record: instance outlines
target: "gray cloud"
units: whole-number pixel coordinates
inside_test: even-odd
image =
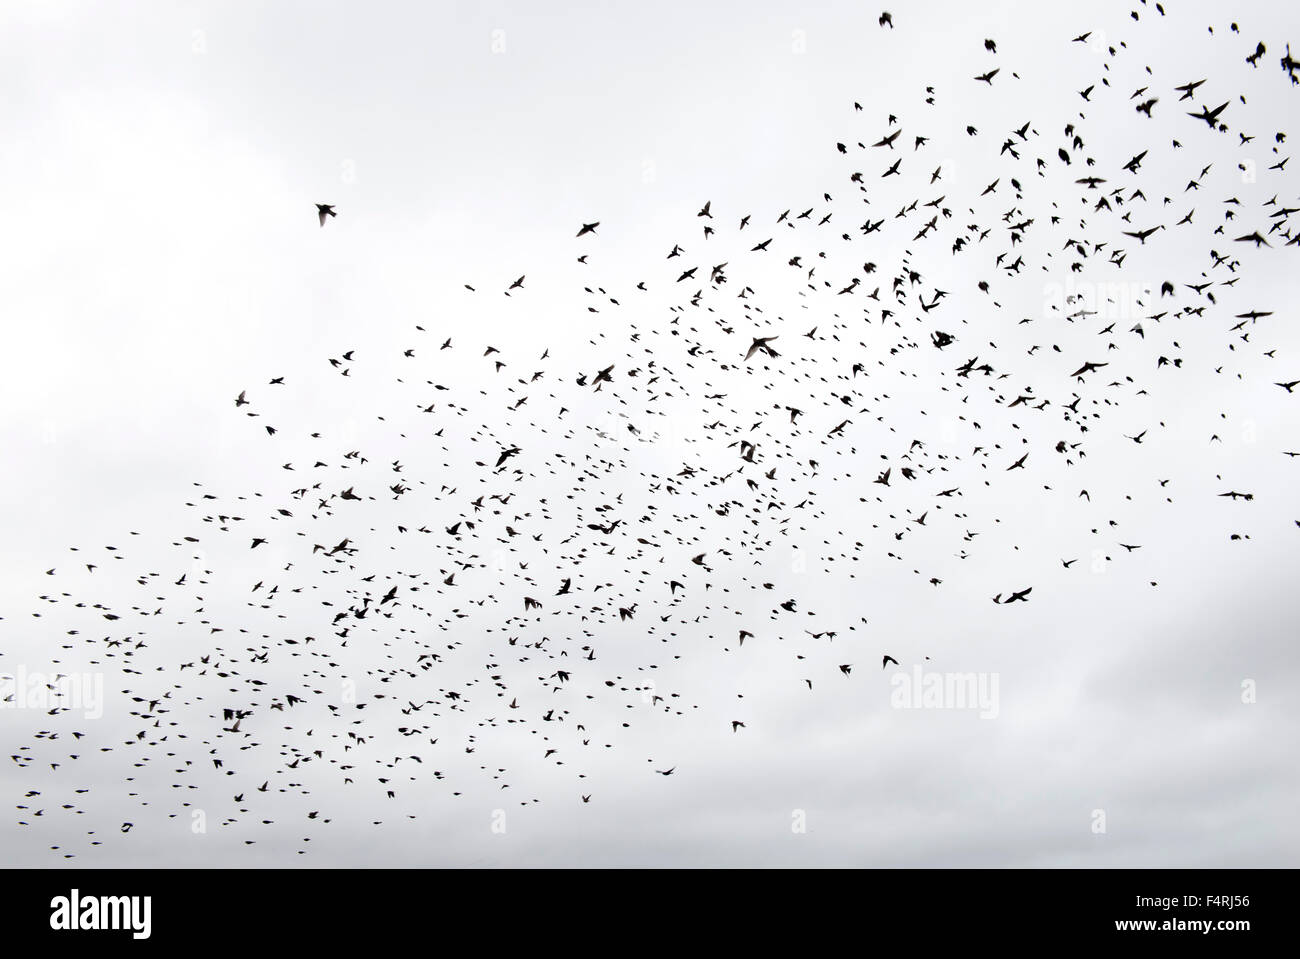
[[[131,676],[112,659],[106,713],[74,744],[75,717],[0,710],[6,741],[37,760],[3,767],[15,811],[0,827],[9,863],[111,865],[1294,866],[1297,602],[1287,580],[1297,554],[1293,491],[1294,407],[1274,381],[1295,378],[1289,250],[1232,243],[1262,221],[1259,204],[1300,205],[1275,145],[1298,96],[1277,65],[1297,14],[1278,5],[1249,8],[1236,35],[1211,4],[1090,10],[923,2],[897,9],[892,33],[859,3],[773,4],[379,4],[8,4],[0,14],[0,61],[7,97],[0,182],[7,366],[3,384],[5,537],[0,669],[103,668],[105,651],[82,641],[115,632],[146,640]],[[361,633],[349,644],[282,646],[256,670],[243,657],[267,637],[328,637],[320,600],[345,608],[355,575],[281,576],[285,563],[313,570],[310,545],[356,538],[360,573],[451,569],[446,543],[390,531],[452,523],[465,506],[436,496],[440,484],[473,496],[506,490],[473,465],[511,441],[525,448],[519,496],[546,542],[522,544],[499,576],[462,574],[463,589],[391,621],[412,633]],[[621,493],[628,524],[656,506],[651,560],[590,560],[579,587],[614,581],[640,609],[630,624],[556,617],[557,543]],[[730,431],[758,419],[788,505],[815,493],[817,509],[747,521],[748,493],[653,494],[649,478],[695,464],[707,479],[735,470]],[[1212,277],[1208,245],[1241,259],[1240,281],[1202,315],[1143,319],[1166,305],[1114,306],[1115,333],[1049,311],[1055,296],[1087,288],[1126,298],[1139,289]],[[391,460],[430,485],[311,525],[266,520],[312,464],[360,448],[371,462],[327,481],[375,494]],[[861,322],[862,299],[809,289],[784,261],[798,252],[832,284],[877,261],[882,303],[903,258],[951,298],[918,328],[908,305],[895,328]],[[999,676],[1000,712],[890,709],[886,652],[910,667]],[[238,683],[174,671],[212,648],[275,691],[322,690],[296,711],[254,713],[252,750],[221,734],[221,708],[248,700]],[[1141,184],[1147,199],[1103,217],[1056,171],[1036,177],[1073,121],[1110,186]],[[1059,415],[1013,416],[977,376],[958,393],[951,370],[975,354],[1015,374],[1002,385],[1102,414],[1068,433]],[[562,694],[536,683],[557,661],[510,657],[503,635],[600,650]],[[436,696],[477,679],[471,703],[406,739],[393,697]],[[869,481],[916,437],[945,469],[887,497]],[[762,322],[784,357],[726,375],[683,347],[703,341],[734,365]],[[692,311],[670,267],[726,262],[730,282]],[[1011,206],[1035,217],[1016,279],[994,269]],[[652,406],[624,374],[655,356],[685,385]],[[126,744],[146,726],[125,689],[176,692],[148,748]],[[894,212],[943,194],[954,212],[935,241],[910,240],[923,221]],[[548,347],[554,359],[520,419],[505,411],[512,386]],[[625,464],[574,492],[579,472],[544,456],[551,448]],[[778,213],[823,207],[833,193],[835,218],[819,235],[774,225]],[[446,665],[390,688],[380,671],[413,667],[417,648],[444,652]],[[778,446],[774,404],[806,408],[804,442]],[[872,376],[850,411],[829,396],[858,357]],[[1085,358],[1136,385],[1111,391],[1067,377]],[[857,150],[893,113],[901,120],[900,151]],[[1217,136],[1182,113],[1226,100],[1229,133]],[[598,394],[574,389],[573,376],[616,362],[616,385]],[[971,222],[994,230],[986,244],[954,257],[950,238]],[[1026,120],[1037,133],[1013,167],[996,147]],[[695,577],[668,625],[663,583],[681,569]],[[1063,239],[1108,239],[1076,275]],[[655,444],[597,439],[630,423],[665,436]],[[1236,340],[1227,317],[1252,309],[1277,311]],[[216,510],[250,517],[228,537],[200,519]],[[573,712],[542,744],[537,716],[552,705]],[[334,760],[286,770],[285,742]],[[718,567],[706,596],[688,558],[703,550]],[[544,601],[540,621],[513,624],[523,594]],[[248,591],[256,580],[285,583],[270,610]],[[1144,84],[1160,101],[1148,122],[1128,94]],[[359,359],[345,382],[324,361],[352,348]],[[1180,104],[1172,86],[1205,76],[1204,96]],[[705,242],[695,212],[711,200],[719,235]],[[815,440],[846,415],[854,427],[835,448]],[[1171,226],[1143,247],[1118,232],[1132,227]],[[989,598],[1032,584],[1030,603],[996,607]],[[338,677],[355,679],[363,712],[349,714]],[[941,353],[920,338],[936,326],[959,336]],[[246,388],[263,418],[249,421],[230,402]],[[440,404],[438,443],[414,399]],[[897,544],[892,534],[929,507],[929,523]],[[1051,450],[1059,439],[1085,444],[1072,466]],[[599,242],[574,246],[576,225],[596,220]],[[746,313],[734,297],[748,283],[764,313]],[[1261,37],[1270,49],[1256,71],[1241,61]],[[318,229],[315,202],[336,203],[340,217]],[[479,355],[491,343],[509,365],[500,375]],[[901,154],[905,187],[878,177]],[[799,611],[774,623],[769,610],[793,596]],[[1186,366],[1154,370],[1156,344]],[[857,231],[864,216],[889,224],[870,240]],[[869,204],[858,203],[850,170],[863,170]],[[940,513],[931,487],[962,488]],[[748,247],[772,236],[772,258],[759,263]],[[652,680],[671,712],[634,691]],[[462,550],[496,562],[490,537]],[[1230,195],[1241,213],[1212,236]],[[528,287],[508,301],[499,292],[521,273]],[[1255,492],[1251,504],[1219,499],[1228,488]],[[202,602],[170,588],[183,571]],[[824,461],[811,479],[793,453]],[[371,741],[341,753],[349,728]],[[516,694],[529,723],[507,724]],[[1120,167],[1147,148],[1140,177]],[[742,500],[728,518],[701,507]],[[923,345],[891,358],[902,334]],[[812,326],[840,342],[800,340]],[[971,78],[998,65],[992,89]],[[1193,207],[1195,231],[1171,228]],[[1026,450],[1029,470],[1003,469]]]

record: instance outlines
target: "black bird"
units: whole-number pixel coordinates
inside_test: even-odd
[[[1216,127],[1220,115],[1230,103],[1226,101],[1212,111],[1203,106],[1200,113],[1187,113],[1188,116],[1205,121],[1212,130]]]

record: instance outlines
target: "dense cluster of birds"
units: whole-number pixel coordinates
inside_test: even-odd
[[[231,404],[262,444],[301,438],[278,474],[236,493],[193,486],[188,530],[172,541],[173,567],[146,571],[118,544],[73,547],[34,614],[67,626],[58,668],[103,671],[135,724],[130,737],[107,742],[70,707],[51,708],[27,742],[8,737],[18,825],[49,827],[53,854],[70,857],[110,836],[71,825],[91,801],[120,784],[138,811],[120,825],[120,843],[139,817],[210,809],[220,825],[271,826],[290,814],[305,851],[313,830],[348,814],[349,789],[386,801],[430,781],[459,796],[473,775],[525,804],[539,801],[509,770],[545,763],[583,804],[600,794],[591,755],[620,747],[623,732],[656,716],[702,722],[666,667],[711,652],[788,671],[788,682],[810,692],[920,660],[872,635],[866,617],[836,622],[809,605],[779,553],[794,539],[818,542],[822,567],[905,563],[937,596],[970,566],[1000,564],[976,543],[994,518],[978,514],[982,489],[1069,474],[1101,434],[1142,443],[1165,424],[1134,422],[1127,412],[1194,363],[1184,345],[1194,341],[1224,381],[1243,380],[1237,357],[1286,362],[1260,346],[1276,310],[1263,302],[1225,314],[1218,305],[1245,275],[1249,260],[1300,245],[1286,186],[1285,130],[1250,131],[1232,126],[1240,77],[1154,77],[1118,39],[1096,61],[1101,73],[1057,116],[1023,117],[995,135],[967,126],[967,150],[994,155],[1003,173],[962,196],[948,196],[925,113],[941,94],[928,86],[914,114],[877,116],[861,102],[845,103],[847,137],[832,143],[838,176],[789,209],[729,209],[702,201],[683,235],[626,290],[585,283],[592,365],[472,341],[473,331],[415,329],[400,356],[375,356],[364,343],[322,360],[322,375],[383,378],[404,400],[346,447],[317,424],[285,422],[285,376],[240,390]],[[1014,316],[1003,304],[1015,291],[1081,275],[1143,276],[1143,254],[1175,235],[1205,258],[1121,305],[1070,292],[1036,316]],[[1197,147],[1226,137],[1241,145],[1266,136],[1268,155],[1247,198],[1235,195],[1242,172],[1205,165]],[[1090,112],[1128,102],[1151,131],[1112,162],[1109,143],[1090,144]],[[957,94],[992,98],[1017,79],[985,38]],[[973,289],[942,290],[918,264],[940,254],[982,275]],[[992,603],[1004,608],[1046,599],[1023,566],[1012,564]],[[1146,581],[1116,521],[1103,518],[1091,532],[1099,549]],[[600,219],[576,215],[573,258],[595,271],[602,238]],[[527,274],[463,284],[463,296],[528,297]],[[921,396],[932,431],[897,433],[895,411]],[[718,724],[727,735],[751,735],[755,716],[739,695]],[[635,755],[644,776],[692,775],[671,756]],[[790,291],[807,322],[770,309],[775,287]],[[1299,366],[1269,379],[1280,403],[1300,384]],[[137,792],[143,771],[171,778],[170,796]],[[317,204],[320,227],[346,228],[348,208]],[[1091,492],[1041,482],[1034,493],[1091,502]],[[850,521],[827,499],[849,487],[861,512]],[[1143,178],[1157,153],[1187,181]],[[410,455],[376,460],[367,445],[381,437]],[[1239,67],[1253,83],[1267,50],[1260,42]],[[221,588],[244,593],[244,613],[222,612]],[[1300,83],[1288,46],[1276,82]],[[276,795],[292,795],[324,809],[274,806]],[[1060,40],[1063,56],[1092,37],[1087,32]],[[1140,74],[1136,90],[1120,89],[1121,68]],[[1254,492],[1230,488],[1216,495],[1249,504]],[[1132,20],[1166,15],[1144,0]],[[998,345],[1041,330],[1041,344]],[[247,575],[269,553],[269,573]]]

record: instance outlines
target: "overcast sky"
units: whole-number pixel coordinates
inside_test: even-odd
[[[1295,569],[1300,401],[1273,384],[1300,378],[1300,337],[1291,321],[1296,249],[1232,242],[1300,200],[1282,141],[1300,94],[1277,64],[1300,16],[1285,4],[1222,5],[1097,5],[919,2],[893,8],[893,30],[861,3],[51,3],[0,6],[0,299],[7,319],[0,413],[6,452],[0,672],[86,670],[106,676],[103,718],[0,709],[5,744],[34,758],[4,765],[3,861],[16,865],[1295,866],[1300,851]],[[968,709],[894,709],[889,678],[917,667],[997,679],[996,718]],[[395,618],[307,650],[280,641],[333,635],[332,613],[399,581]],[[452,525],[478,494],[518,497],[472,541],[396,532]],[[316,482],[377,497],[314,520],[289,491]],[[929,314],[889,293],[904,262],[948,296]],[[768,457],[716,494],[704,485],[742,465],[728,444],[754,435]],[[746,512],[762,495],[743,484],[777,467],[782,508]],[[1013,377],[957,381],[952,371],[975,355]],[[362,544],[350,568],[310,553],[346,537]],[[1100,291],[1096,315],[1068,322],[1065,295]],[[779,357],[740,362],[751,337],[776,334]],[[474,555],[459,594],[437,588],[455,560]],[[1185,115],[1229,100],[1224,133]],[[936,473],[900,479],[912,439]],[[215,647],[237,678],[186,668]],[[520,475],[477,466],[514,443]],[[1074,272],[1066,238],[1106,244]],[[623,520],[607,556],[585,524]],[[704,473],[670,497],[661,480],[690,464]],[[1067,169],[1056,157],[1071,122],[1084,141]],[[580,570],[559,542],[575,532],[592,545]],[[573,381],[613,363],[615,382],[596,392]],[[1053,402],[1048,413],[1006,408],[1024,390]],[[1016,247],[1008,244],[1006,211],[1035,220]],[[554,644],[523,663],[506,635]],[[140,719],[140,703],[171,690],[174,708]],[[1104,215],[1090,205],[1116,185],[1128,202]],[[235,735],[220,710],[259,705]],[[434,585],[415,598],[398,576],[418,570]],[[284,591],[268,610],[249,589],[260,580]],[[1082,385],[1068,375],[1084,361],[1111,362]],[[1089,432],[1061,417],[1077,390]],[[404,717],[386,696],[438,702]],[[562,618],[558,584],[572,575],[578,596]],[[649,360],[672,369],[651,401]],[[998,148],[1029,120],[1016,161]],[[1243,331],[1228,332],[1248,310],[1275,311]],[[575,677],[557,694],[541,678],[559,668]],[[709,201],[717,234],[705,240],[697,212]],[[517,620],[525,594],[546,607],[527,623]],[[778,441],[786,404],[807,414]],[[422,672],[415,657],[434,648],[447,662]],[[266,707],[289,692],[308,700],[293,711]],[[147,643],[129,659],[100,639]],[[339,216],[318,227],[314,203],[334,203]],[[821,442],[843,417],[854,421],[840,442]],[[203,516],[245,516],[228,534]],[[1027,604],[989,601],[1032,585]],[[326,360],[356,353],[347,379]],[[944,206],[935,237],[912,238]],[[1167,226],[1142,244],[1121,231]],[[777,216],[816,209],[792,231]],[[1211,248],[1241,261],[1212,271]],[[1211,279],[1216,303],[1186,288]],[[895,150],[869,144],[901,127]],[[1191,101],[1172,88],[1206,78]],[[442,696],[473,689],[459,709]]]

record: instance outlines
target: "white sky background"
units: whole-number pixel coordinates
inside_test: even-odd
[[[5,863],[116,865],[1295,865],[1296,730],[1295,591],[1297,408],[1274,381],[1300,378],[1293,248],[1255,249],[1230,238],[1270,224],[1263,201],[1300,206],[1290,171],[1267,171],[1300,96],[1277,65],[1299,15],[1282,4],[1238,4],[1239,35],[1212,3],[1090,9],[1031,4],[918,3],[895,7],[893,32],[861,3],[657,4],[183,4],[6,4],[0,12],[0,248],[7,363],[0,398],[6,455],[0,669],[85,668],[85,636],[146,631],[149,675],[126,686],[177,691],[169,740],[146,750],[121,745],[143,727],[113,670],[104,720],[0,711],[5,744],[37,757],[25,770],[6,758],[1,784],[17,808],[0,826]],[[400,625],[466,648],[420,678],[427,697],[477,681],[465,714],[393,716],[373,667],[415,665],[410,635],[361,632],[326,664],[276,647],[269,664],[235,667],[283,692],[326,690],[294,712],[255,711],[252,739],[221,735],[221,707],[246,705],[250,694],[175,668],[220,644],[236,660],[258,635],[329,637],[320,599],[344,609],[361,576],[419,569],[436,585],[451,561],[448,538],[392,532],[453,524],[474,496],[517,487],[518,503],[550,499],[555,520],[524,519],[508,573],[470,572],[443,606],[472,610],[448,632],[404,606]],[[881,654],[942,670],[998,673],[1001,713],[891,709]],[[704,484],[741,464],[726,446],[761,416],[762,470],[777,465],[785,509],[764,514],[759,568],[739,537],[755,527],[705,511],[705,501],[760,502],[735,476],[722,495]],[[1068,324],[1048,309],[1052,283],[1178,284],[1178,296],[1129,314]],[[618,556],[547,566],[574,526],[619,517]],[[312,524],[285,492],[314,480],[378,497]],[[323,761],[286,771],[281,742],[309,751],[353,728],[372,741],[333,760],[358,765],[352,785]],[[809,290],[786,260],[797,253],[836,289],[874,260],[882,302]],[[1108,215],[1080,207],[1074,178],[1094,174],[1147,196]],[[568,502],[574,474],[545,459],[551,449],[627,462]],[[905,251],[944,306],[926,315],[888,295]],[[1241,260],[1236,287],[1215,287],[1216,306],[1185,288],[1210,269],[1210,247]],[[505,635],[574,637],[569,659],[520,663]],[[354,574],[312,575],[311,543],[361,542]],[[683,386],[655,405],[626,371],[655,357]],[[685,704],[679,717],[603,686],[651,678]],[[110,625],[70,602],[155,606],[176,614]],[[622,451],[586,427],[622,430],[619,414],[671,438]],[[245,607],[256,580],[319,588],[267,611]],[[933,210],[893,219],[902,204],[944,195],[953,212],[925,242],[911,239]],[[679,497],[648,493],[642,473],[672,474],[689,462],[707,473]],[[341,670],[357,680],[365,726],[330,718]],[[913,437],[949,468],[909,484],[897,476]],[[640,602],[634,622],[581,623],[552,612]],[[1060,417],[1074,390],[1105,405],[1082,437]],[[516,442],[526,483],[473,466]],[[734,370],[752,336],[774,334],[781,357]],[[976,354],[1012,379],[955,381],[953,368]],[[857,359],[871,372],[852,408],[833,400]],[[200,604],[168,584],[195,569],[213,569]],[[1012,250],[1000,215],[1014,205],[1036,223]],[[1200,304],[1205,315],[1144,322],[1145,340],[1127,331],[1141,315]],[[1109,243],[1072,275],[1066,237]],[[1054,157],[1072,120],[1086,142],[1067,171]],[[1226,331],[1248,309],[1273,310],[1244,343]],[[1184,115],[1229,100],[1223,135]],[[352,473],[309,469],[357,448],[370,460]],[[1014,162],[997,147],[1027,119],[1036,131]],[[503,626],[527,594],[546,604],[540,621]],[[394,800],[375,781],[374,762],[419,752],[392,771]],[[613,362],[615,383],[596,394],[572,381]],[[1128,209],[1133,226],[1169,225],[1141,247],[1118,231]],[[1004,408],[1025,387],[1053,403],[1045,413]],[[955,257],[950,244],[972,222],[994,232]],[[250,517],[226,535],[199,518],[220,510]],[[897,114],[900,150],[856,149],[881,137]],[[511,680],[499,704],[483,679],[489,661]],[[1149,122],[1128,97],[1141,85],[1160,99]],[[561,695],[535,682],[558,667],[576,678]],[[1033,585],[1030,603],[995,607],[990,596]],[[1209,236],[1230,195],[1242,201],[1224,236]],[[1084,439],[1087,457],[1067,466],[1053,444]],[[686,573],[688,597],[670,611],[664,583]],[[1112,363],[1080,386],[1067,375],[1087,359]],[[597,635],[597,663],[577,661],[583,625]],[[705,242],[695,213],[708,200],[718,235]],[[537,722],[551,705],[574,710],[564,728]],[[1004,250],[1027,261],[1017,278],[992,263]],[[351,348],[357,358],[346,380],[325,362]],[[582,591],[569,608],[552,594],[568,575]],[[806,409],[797,437],[773,403]],[[1173,86],[1205,77],[1195,100],[1179,103]],[[318,229],[313,203],[336,203],[339,217]],[[1124,50],[1068,42],[1088,29]],[[406,740],[394,728],[423,718],[432,731]],[[707,270],[727,260],[728,284],[711,291]],[[768,609],[793,596],[800,612],[770,621]],[[941,353],[927,343],[933,328],[959,336]],[[494,537],[459,548],[491,562]],[[390,504],[385,485],[427,481]],[[1257,70],[1242,62],[1259,39],[1269,47]],[[848,415],[846,437],[823,446],[824,432]],[[637,534],[666,544],[635,561]],[[1094,548],[1114,558],[1103,575],[1089,571]],[[196,511],[196,481],[222,499]],[[716,572],[707,577],[688,560],[706,549]],[[878,307],[894,306],[901,327],[881,328]],[[200,535],[205,561],[172,542]],[[1182,356],[1184,368],[1155,370],[1155,355]],[[1258,703],[1240,702],[1244,679],[1258,681]],[[207,812],[208,832],[191,832],[191,808]],[[795,231],[773,221],[812,206]],[[1255,492],[1251,504],[1217,498],[1226,489]],[[716,351],[689,368],[688,342]],[[861,237],[863,218],[885,219],[884,232]],[[210,768],[213,742],[235,776]],[[258,420],[231,404],[246,389]],[[928,526],[892,536],[929,508]],[[1120,167],[1147,148],[1139,176]],[[901,155],[904,178],[878,178]],[[847,177],[862,170],[870,206]],[[735,299],[748,283],[758,315]],[[921,346],[891,358],[901,335]],[[229,628],[213,641],[200,617]],[[869,484],[889,464],[894,486]],[[992,88],[971,78],[999,66]],[[812,479],[793,460],[821,460]],[[617,603],[591,590],[615,582]]]

